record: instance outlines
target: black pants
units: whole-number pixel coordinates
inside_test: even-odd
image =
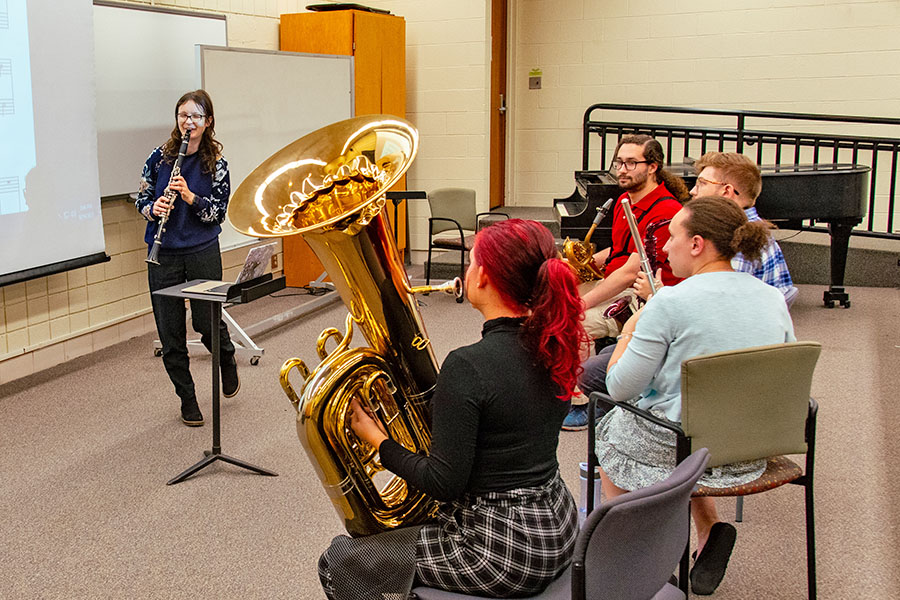
[[[215,244],[196,253],[183,255],[159,255],[159,265],[148,264],[148,279],[154,316],[162,349],[163,363],[181,401],[189,401],[195,399],[194,383],[190,371],[187,345],[186,310],[183,299],[152,294],[154,291],[196,279],[217,280],[222,278],[222,266],[219,245]],[[211,352],[211,308],[209,303],[191,300],[192,328],[200,334],[203,345]],[[230,364],[234,357],[235,350],[224,321],[220,321],[220,364]]]

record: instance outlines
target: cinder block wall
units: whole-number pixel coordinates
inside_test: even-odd
[[[512,3],[515,42],[512,123],[514,139],[510,196],[523,205],[546,206],[550,198],[568,196],[574,188],[573,172],[581,167],[581,126],[585,108],[594,103],[621,103],[898,117],[900,106],[900,3],[892,0],[854,1],[812,0],[650,0],[639,2],[524,0]],[[528,90],[529,70],[542,69],[542,89]],[[886,223],[886,198],[879,198],[876,221]]]

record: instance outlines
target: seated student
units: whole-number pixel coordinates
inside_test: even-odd
[[[686,279],[678,285],[663,288],[625,324],[608,366],[607,386],[611,397],[620,401],[634,401],[636,405],[672,422],[681,422],[680,384],[681,363],[685,359],[704,354],[795,340],[792,322],[782,295],[776,289],[745,273],[734,271],[730,261],[737,251],[754,260],[768,242],[768,222],[749,222],[736,203],[721,197],[699,197],[686,204],[669,225],[671,236],[666,248],[673,273]],[[598,422],[596,450],[600,465],[602,486],[607,498],[650,485],[665,478],[675,466],[675,435],[625,410],[615,407]],[[698,555],[690,574],[692,588],[695,594],[712,594],[723,577],[737,533],[732,525],[719,521],[713,498],[694,498],[690,504],[698,539]],[[700,481],[704,486],[723,487],[749,482],[763,474],[765,460],[720,466],[709,470]]]
[[[604,317],[604,313],[611,303],[624,296],[632,297],[633,292],[631,288],[640,266],[635,244],[621,202],[625,197],[629,197],[640,236],[645,237],[650,226],[671,218],[681,207],[681,202],[690,197],[683,180],[663,168],[665,159],[663,148],[658,141],[649,135],[631,134],[622,137],[615,150],[611,168],[615,170],[619,186],[625,191],[617,200],[613,208],[612,235],[611,246],[594,254],[594,265],[603,268],[605,276],[602,280],[581,284],[579,288],[585,303],[585,329],[592,338],[599,339],[618,335],[620,325],[615,319]],[[672,275],[662,247],[668,236],[668,231],[662,226],[656,232],[657,245],[646,250],[655,254],[662,269],[662,279],[671,286],[681,280]],[[563,424],[564,430],[575,431],[587,428],[586,404],[579,404],[572,407]]]
[[[392,580],[388,590],[383,584],[376,597],[387,591],[405,598],[413,582],[452,591],[495,597],[532,595],[542,590],[569,565],[578,529],[575,502],[560,476],[557,455],[560,428],[575,388],[581,345],[589,343],[582,326],[582,305],[573,271],[558,255],[552,234],[537,222],[511,218],[481,230],[477,235],[465,281],[468,300],[485,318],[480,342],[452,351],[442,365],[432,402],[432,444],[429,455],[413,454],[386,436],[381,426],[357,403],[352,404],[351,426],[358,437],[379,450],[382,465],[440,502],[435,523],[359,538],[337,537],[319,560],[319,575],[329,599],[358,598],[354,590],[371,589],[366,582]],[[360,566],[359,555],[378,557]]]
[[[736,153],[707,152],[694,165],[698,176],[696,184],[690,191],[691,197],[714,194],[730,199],[743,209],[749,221],[761,221],[754,206],[762,188],[762,180],[759,168],[748,156]],[[761,252],[758,260],[752,261],[739,252],[730,261],[735,271],[745,272],[781,290],[789,307],[797,295],[797,289],[793,284],[782,252],[776,241],[770,236],[768,242]],[[615,346],[608,346],[583,362],[583,371],[579,378],[579,387],[587,396],[594,391],[606,392],[606,368]],[[642,298],[648,298],[650,290],[645,274],[639,271],[634,285],[635,293]],[[656,278],[657,289],[664,285],[658,272]]]

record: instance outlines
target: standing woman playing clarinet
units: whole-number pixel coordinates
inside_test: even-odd
[[[663,287],[624,326],[609,363],[606,385],[612,399],[630,403],[672,422],[681,422],[681,363],[688,358],[723,351],[795,341],[792,322],[781,291],[744,272],[734,272],[730,260],[738,251],[754,261],[769,242],[769,225],[766,221],[749,222],[743,210],[733,201],[719,197],[699,197],[688,202],[672,219],[665,248],[674,276],[687,278],[676,286]],[[610,411],[598,424],[596,449],[604,494],[609,498],[656,483],[669,475],[675,466],[675,434],[618,407]],[[713,498],[704,497],[691,500],[691,510],[698,537],[698,556],[689,576],[694,594],[711,595],[723,578],[736,537],[735,527],[719,520]],[[759,477],[765,469],[765,460],[717,466],[707,471],[699,482],[707,487],[727,487],[747,483]]]
[[[452,351],[443,363],[432,400],[432,444],[429,455],[413,454],[391,439],[355,399],[352,404],[351,427],[359,438],[378,450],[383,466],[406,480],[409,485],[440,501],[435,521],[424,526],[408,527],[360,538],[337,537],[319,560],[319,574],[326,596],[333,600],[381,599],[385,593],[404,599],[414,582],[431,587],[489,597],[530,596],[542,590],[568,566],[578,529],[574,500],[560,477],[557,450],[561,424],[567,412],[579,369],[580,345],[589,342],[582,326],[583,306],[572,269],[559,258],[553,237],[542,224],[511,218],[481,230],[476,237],[465,282],[467,299],[485,318],[480,342]]]
[[[227,163],[221,153],[222,144],[214,138],[214,115],[212,101],[204,89],[183,94],[175,106],[175,126],[168,141],[151,153],[143,168],[136,208],[148,221],[145,237],[149,250],[155,250],[148,261],[148,278],[154,316],[162,349],[163,363],[181,402],[181,419],[188,426],[203,426],[203,417],[198,405],[189,366],[185,307],[183,299],[154,295],[154,291],[196,279],[217,280],[222,278],[222,265],[218,239],[230,195],[230,180]],[[233,346],[225,322],[220,322],[220,349],[222,392],[225,397],[235,396],[240,386]],[[202,343],[211,351],[210,310],[207,303],[191,300],[192,328],[200,334]],[[185,138],[188,142],[183,157],[179,156]]]

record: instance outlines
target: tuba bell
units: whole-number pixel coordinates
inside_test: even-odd
[[[408,121],[388,115],[372,115],[336,122],[296,140],[262,163],[241,183],[228,207],[228,217],[236,229],[250,236],[273,237],[300,234],[323,264],[349,312],[343,333],[334,327],[321,332],[316,345],[321,362],[312,372],[300,358],[291,358],[281,367],[280,382],[297,413],[297,435],[350,535],[368,535],[400,526],[424,522],[433,516],[437,503],[382,467],[377,450],[355,436],[349,421],[350,402],[355,398],[372,410],[391,438],[413,452],[426,454],[430,447],[430,404],[439,368],[413,294],[441,290],[461,297],[462,287],[459,278],[440,286],[411,287],[383,209],[387,190],[400,179],[417,153],[418,133]],[[350,347],[354,328],[360,329],[369,346]],[[296,391],[289,378],[295,369],[304,382]],[[326,347],[331,339],[336,346],[329,352]]]

